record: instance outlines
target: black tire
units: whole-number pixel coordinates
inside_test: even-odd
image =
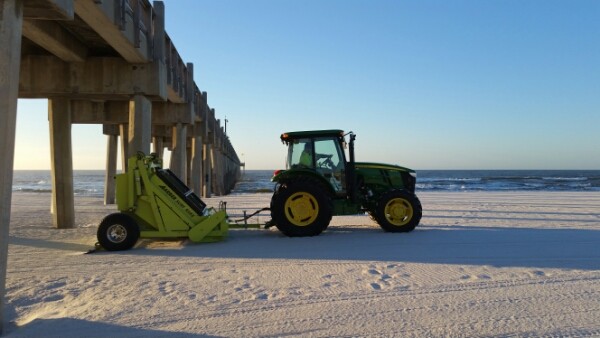
[[[100,224],[97,233],[97,237],[98,241],[103,248],[109,251],[116,251],[127,250],[135,245],[140,235],[140,230],[135,220],[131,217],[122,213],[114,213],[105,217]]]
[[[422,216],[422,207],[420,202],[416,195],[402,190],[391,190],[381,195],[374,211],[370,213],[380,226],[384,230],[388,232],[410,232],[418,225]]]
[[[274,194],[271,200],[271,215],[273,222],[280,231],[287,236],[292,237],[316,236],[325,230],[331,221],[333,209],[331,198],[328,193],[323,190],[318,183],[312,180],[304,179],[297,179],[299,180],[282,184]]]

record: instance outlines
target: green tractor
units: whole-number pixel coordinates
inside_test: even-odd
[[[281,135],[282,142],[288,146],[286,170],[277,170],[271,180],[277,183],[270,205],[272,219],[267,226],[275,226],[284,234],[291,237],[313,236],[318,235],[326,229],[334,215],[354,215],[366,212],[378,223],[383,230],[390,232],[410,232],[418,225],[422,215],[422,206],[415,193],[416,171],[400,166],[376,163],[355,162],[354,149],[355,134],[351,132],[346,134],[341,130],[310,131],[289,132]],[[348,146],[349,160],[345,155],[346,144]],[[348,135],[349,142],[345,143]]]

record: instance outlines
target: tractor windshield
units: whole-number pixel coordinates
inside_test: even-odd
[[[317,156],[324,155],[320,158],[317,158],[317,163],[318,167],[328,167],[326,166],[338,167],[342,161],[341,162],[340,155],[341,151],[337,139],[324,139],[322,140],[315,140],[315,149]]]

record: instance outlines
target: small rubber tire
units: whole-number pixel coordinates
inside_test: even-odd
[[[291,237],[300,237],[315,236],[326,230],[332,217],[333,209],[331,198],[318,183],[308,179],[299,179],[281,185],[271,198],[271,216],[276,227],[285,235]]]
[[[377,204],[374,212],[370,213],[380,226],[384,230],[388,232],[410,232],[418,225],[422,216],[422,207],[420,202],[416,195],[403,190],[391,190],[382,194]]]
[[[97,235],[98,241],[102,247],[108,251],[118,251],[127,250],[133,247],[136,243],[140,236],[140,232],[139,227],[134,219],[130,216],[123,213],[114,213],[105,217],[101,222],[98,228]]]

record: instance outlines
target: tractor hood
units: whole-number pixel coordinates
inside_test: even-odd
[[[360,170],[361,169],[379,169],[386,170],[401,171],[410,173],[414,176],[416,172],[414,170],[404,167],[396,165],[368,162],[356,162],[355,165],[356,169]]]

